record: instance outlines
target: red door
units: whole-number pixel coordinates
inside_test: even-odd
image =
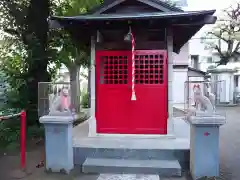
[[[158,50],[151,51],[147,50],[147,51],[140,50],[135,52],[135,88],[137,100],[135,101],[131,101],[131,86],[132,72],[131,51],[100,51],[96,52],[96,108],[97,130],[98,133],[146,134],[166,134],[167,130],[167,56],[166,51]]]

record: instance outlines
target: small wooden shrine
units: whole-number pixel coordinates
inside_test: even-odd
[[[63,28],[70,32],[74,40],[80,41],[91,45],[91,119],[89,123],[89,136],[94,136],[97,134],[132,134],[150,135],[171,134],[173,127],[171,120],[173,109],[172,111],[173,52],[178,53],[183,45],[197,32],[206,24],[214,24],[217,18],[213,15],[216,10],[198,11],[192,11],[186,12],[159,0],[110,0],[91,11],[87,14],[71,17],[60,17],[54,16],[50,18],[50,24],[52,28]]]

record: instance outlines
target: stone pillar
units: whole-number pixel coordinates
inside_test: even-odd
[[[96,135],[96,120],[95,116],[96,98],[96,93],[95,89],[96,89],[95,70],[96,72],[95,65],[95,59],[96,51],[95,42],[95,38],[93,35],[91,38],[91,66],[90,64],[91,69],[91,73],[90,77],[91,77],[90,81],[91,85],[90,91],[91,95],[90,94],[91,100],[90,116],[89,121],[89,132],[88,136],[91,137],[97,136]]]
[[[168,121],[167,130],[167,134],[173,134],[174,130],[174,125],[172,117],[173,115],[173,95],[172,91],[173,77],[173,39],[172,30],[173,29],[169,28],[167,29],[166,30],[166,38],[167,44],[168,62]]]
[[[45,142],[46,164],[46,170],[52,172],[62,172],[68,174],[72,170],[74,166],[73,159],[73,155],[72,128],[73,130],[72,124],[74,120],[76,117],[69,115],[71,116],[52,116],[48,115],[40,118],[40,123],[44,124],[45,132]]]
[[[206,176],[208,177],[219,176],[219,127],[224,124],[226,120],[224,116],[216,115],[212,115],[214,116],[194,116],[190,117],[189,121],[191,125],[190,136],[190,170],[193,180],[197,180],[199,178]]]

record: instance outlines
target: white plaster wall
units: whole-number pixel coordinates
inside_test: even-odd
[[[234,85],[234,75],[231,73],[229,73],[225,72],[227,73],[222,73],[218,75],[218,79],[220,82],[219,96],[220,102],[224,103],[228,103],[233,101]]]
[[[200,38],[201,37],[200,35],[198,39],[198,37],[194,38],[192,38],[189,42],[189,53],[192,55],[208,56],[210,56],[212,54],[211,51],[205,49],[205,44],[203,43],[202,42]]]
[[[188,65],[189,63],[189,45],[187,42],[181,49],[179,53],[180,54],[173,53],[173,64],[176,65]]]
[[[185,95],[185,83],[187,80],[187,69],[174,69],[173,74],[173,103],[176,104],[181,104],[185,103],[184,97]]]

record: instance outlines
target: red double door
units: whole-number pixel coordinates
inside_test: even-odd
[[[136,101],[131,101],[132,89],[132,63],[131,58],[132,56],[131,51],[96,51],[96,112],[97,132],[100,133],[123,134],[167,134],[167,120],[168,116],[167,109],[167,54],[165,50],[139,50],[135,52],[135,83]]]

